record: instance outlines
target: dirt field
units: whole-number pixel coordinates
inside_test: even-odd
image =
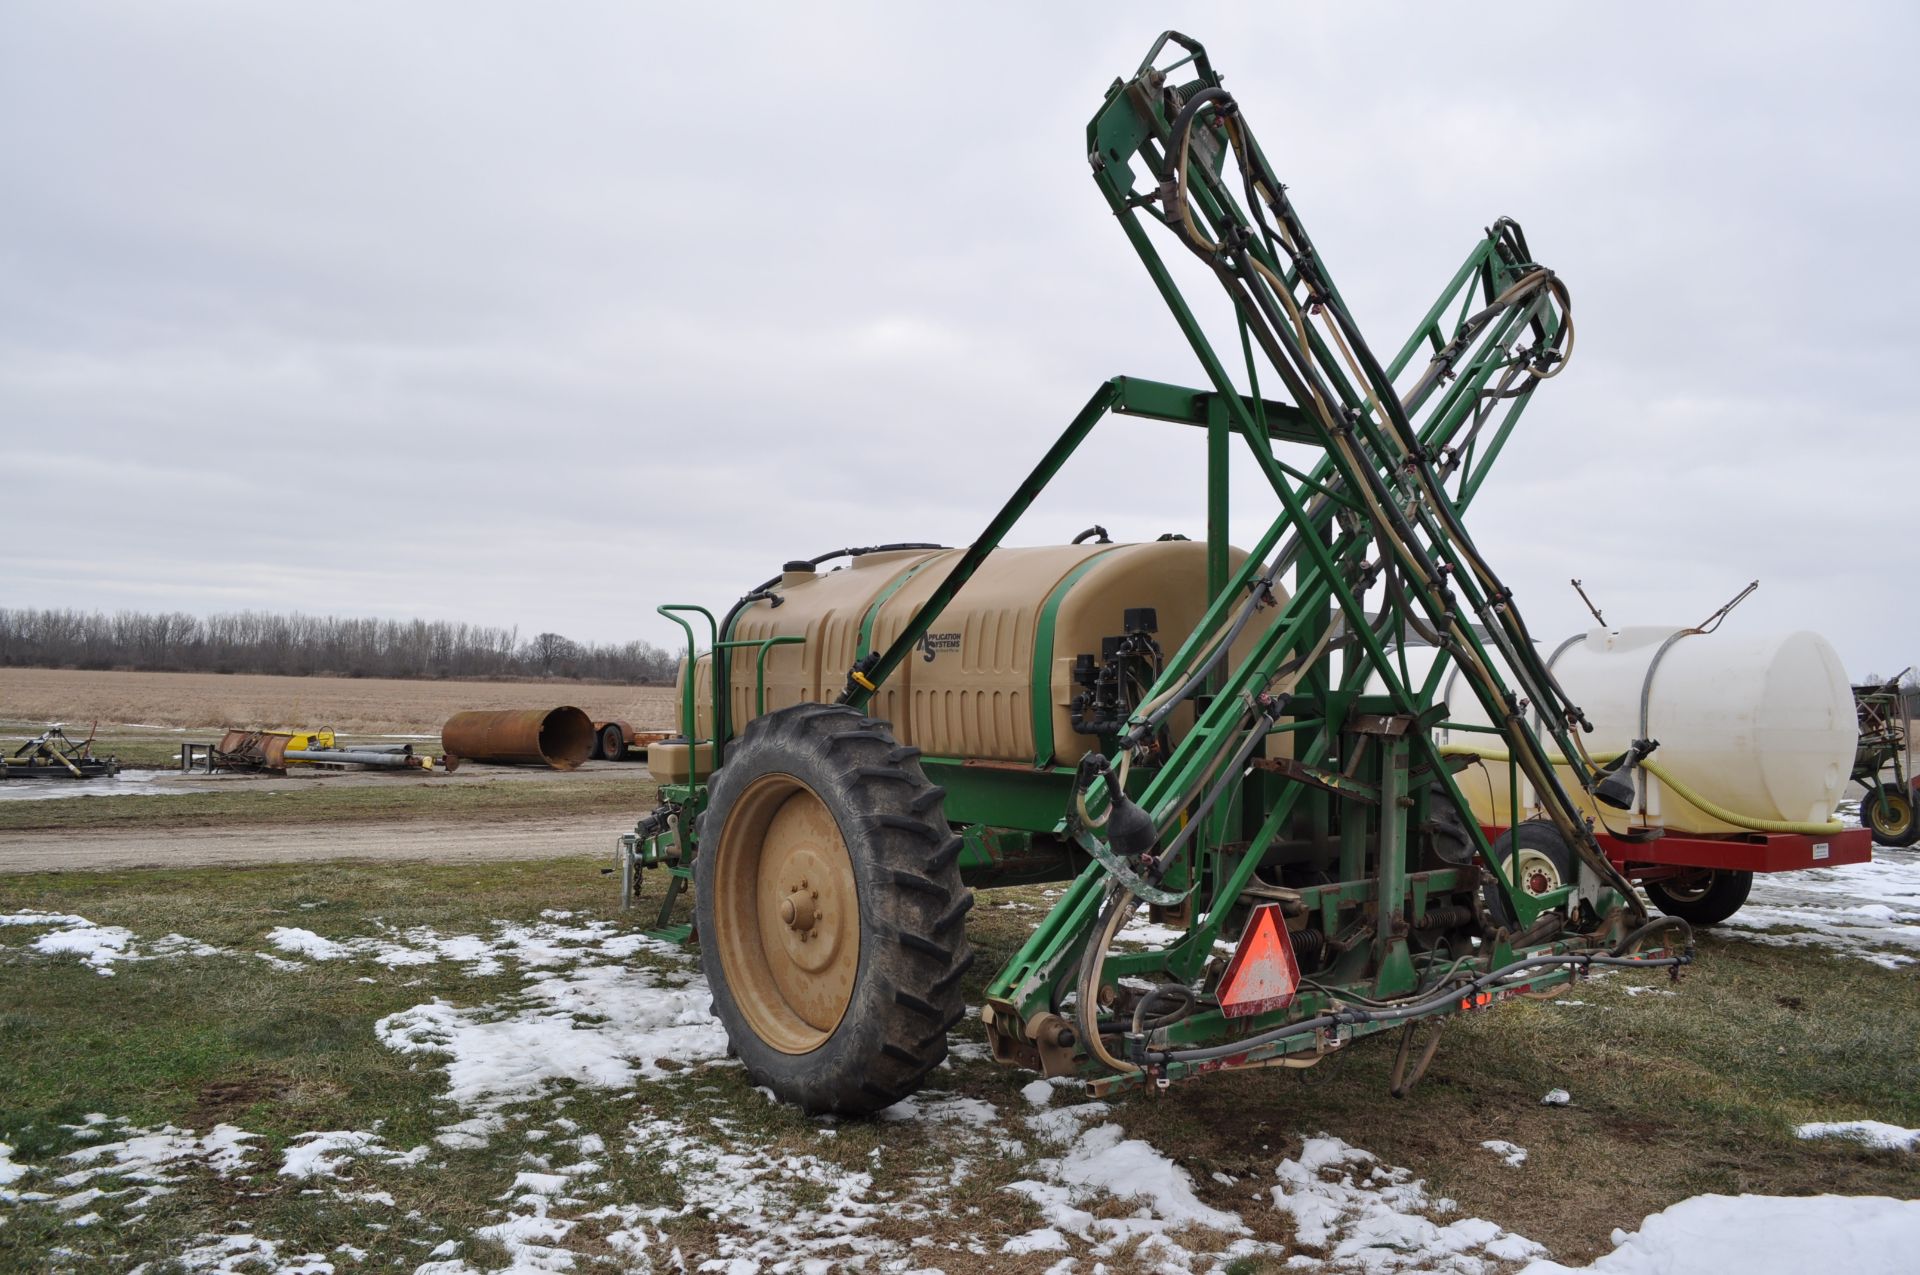
[[[577,706],[596,719],[622,718],[643,729],[667,729],[672,724],[672,691],[667,688],[564,682],[509,683],[27,669],[0,669],[0,720],[23,723],[101,723],[101,727],[132,725],[176,728],[326,726],[345,732],[436,734],[447,717],[461,710]]]

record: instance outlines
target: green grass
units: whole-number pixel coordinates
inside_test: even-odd
[[[431,1172],[356,1161],[343,1189],[391,1192],[395,1207],[346,1200],[273,1173],[286,1141],[308,1130],[373,1129],[402,1151],[461,1115],[440,1101],[445,1075],[436,1061],[388,1051],[373,1036],[379,1018],[438,997],[464,1007],[509,999],[523,983],[515,966],[483,978],[449,963],[389,968],[364,960],[324,962],[290,973],[251,957],[274,926],[299,926],[336,939],[377,934],[377,923],[485,935],[494,921],[533,922],[548,907],[616,919],[612,886],[593,860],[445,865],[336,864],[0,877],[0,912],[35,907],[129,927],[145,940],[176,931],[239,954],[121,964],[106,978],[74,960],[25,955],[26,932],[0,930],[0,1138],[35,1165],[84,1145],[64,1128],[90,1111],[201,1131],[223,1121],[263,1135],[252,1181],[190,1174],[141,1221],[74,1228],[45,1209],[14,1208],[0,1231],[0,1271],[122,1269],[174,1253],[182,1240],[246,1223],[293,1255],[350,1242],[370,1251],[365,1268],[415,1267],[435,1243],[458,1238],[469,1262],[491,1251],[469,1238],[498,1213],[528,1145],[516,1130],[480,1150],[436,1152]],[[1262,1238],[1285,1242],[1288,1226],[1255,1198],[1303,1136],[1329,1132],[1426,1177],[1433,1192],[1548,1245],[1561,1260],[1584,1260],[1608,1248],[1609,1231],[1698,1192],[1916,1194],[1915,1157],[1792,1138],[1797,1121],[1867,1117],[1920,1127],[1920,988],[1912,976],[1806,949],[1771,948],[1710,938],[1675,996],[1626,994],[1643,976],[1605,978],[1566,995],[1589,1004],[1520,1003],[1456,1022],[1426,1082],[1406,1101],[1385,1095],[1391,1041],[1365,1042],[1311,1070],[1227,1074],[1116,1102],[1114,1118],[1189,1168],[1202,1199],[1240,1213]],[[948,1170],[957,1150],[882,1122],[841,1122],[827,1138],[818,1123],[758,1095],[738,1067],[701,1067],[637,1085],[631,1095],[565,1090],[521,1110],[523,1127],[565,1116],[618,1149],[632,1122],[667,1117],[698,1130],[722,1120],[734,1144],[875,1174],[875,1191],[905,1191],[918,1176]],[[1003,1188],[1033,1173],[1031,1155],[969,1143],[974,1169],[932,1221],[883,1220],[878,1233],[934,1238],[926,1260],[949,1271],[1030,1268],[999,1257],[1000,1240],[1039,1224],[1032,1205]],[[614,1201],[675,1207],[700,1198],[645,1149],[603,1157]],[[985,906],[974,911],[970,1003],[1042,913]],[[991,1101],[1013,1120],[1029,1075],[969,1059],[936,1074],[934,1088]],[[666,1224],[689,1257],[707,1251],[728,1220],[695,1212]],[[1476,1144],[1503,1137],[1532,1151],[1525,1167],[1510,1170]],[[583,1223],[568,1244],[591,1255],[610,1223]],[[1543,1108],[1538,1099],[1553,1086],[1573,1092],[1572,1108]],[[984,902],[1039,901],[1032,888],[997,892]],[[983,1235],[990,1258],[944,1248]],[[978,1019],[966,1020],[957,1037],[982,1042]]]
[[[178,767],[181,736],[163,737],[142,737],[96,740],[95,754],[101,756],[113,756],[126,768],[172,769]]]
[[[304,788],[274,788],[272,780],[233,784],[231,790],[148,796],[81,797],[0,803],[0,832],[128,828],[144,830],[194,827],[447,819],[478,820],[637,812],[651,804],[656,787],[637,766],[626,782],[590,781],[577,774],[556,773],[551,777],[484,780],[386,777],[373,781]]]

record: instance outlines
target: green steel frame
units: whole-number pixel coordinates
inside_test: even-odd
[[[1865,789],[1861,810],[1863,821],[1873,816],[1884,824],[1898,822],[1887,802],[1886,788],[1920,798],[1907,772],[1906,753],[1913,734],[1907,696],[1900,685],[1908,669],[1881,684],[1864,684],[1853,687],[1860,733],[1851,779]],[[1893,775],[1890,785],[1883,777],[1889,769]]]
[[[1480,556],[1460,521],[1540,383],[1556,374],[1572,344],[1566,289],[1530,256],[1519,226],[1503,219],[1483,234],[1392,360],[1377,365],[1240,114],[1198,43],[1168,32],[1129,80],[1116,81],[1087,131],[1093,177],[1207,375],[1204,390],[1121,376],[1101,385],[890,646],[872,651],[867,628],[841,701],[863,708],[1107,413],[1206,430],[1209,608],[1136,711],[1111,761],[1138,761],[1120,797],[1113,792],[1125,764],[1054,767],[1052,739],[1040,738],[1032,769],[926,758],[967,838],[961,864],[975,881],[1044,873],[1035,842],[1069,843],[1088,852],[1085,869],[985,992],[989,1036],[1000,1059],[1084,1076],[1100,1090],[1321,1055],[1358,1036],[1561,985],[1595,962],[1678,966],[1688,955],[1622,955],[1659,929],[1601,850],[1547,758],[1564,755],[1590,792],[1608,776],[1579,747],[1582,719],[1539,658],[1511,596]],[[1448,715],[1437,689],[1456,663],[1579,861],[1573,880],[1541,896],[1518,889],[1477,825],[1431,732]],[[1328,955],[1292,1004],[1240,1018],[1207,1001],[1217,948],[1257,903],[1277,900]],[[1242,387],[1182,293],[1155,242],[1155,225],[1194,252],[1232,297]],[[1270,488],[1279,509],[1241,565],[1228,570],[1228,471],[1236,438]],[[1193,1011],[1127,1031],[1106,1019],[1125,977],[1178,985]],[[1159,949],[1114,953],[1111,937],[1142,903],[1185,922],[1181,938]],[[1422,945],[1417,933],[1432,909],[1475,912],[1485,943]],[[676,830],[643,824],[627,846],[647,861],[683,863],[696,849]],[[1436,866],[1420,840],[1450,811],[1471,860]],[[1155,745],[1159,716],[1183,700],[1195,706],[1194,724],[1168,751]],[[1132,804],[1152,825],[1147,844],[1120,845],[1118,811]],[[1412,677],[1404,649],[1420,639],[1439,648],[1425,678]],[[696,814],[705,792],[698,782],[665,792],[669,806]],[[1278,885],[1275,864],[1304,852],[1315,870]],[[1286,444],[1319,454],[1309,470],[1284,459]],[[1263,374],[1285,387],[1291,403],[1262,396]],[[1506,926],[1488,921],[1487,890],[1503,904]],[[686,738],[694,739],[691,675],[683,708]],[[1385,595],[1378,614],[1364,604],[1375,584]],[[1107,1049],[1106,1036],[1124,1037],[1124,1058]],[[1528,727],[1536,710],[1551,744]]]

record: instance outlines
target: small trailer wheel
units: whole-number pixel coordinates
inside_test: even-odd
[[[1557,828],[1548,822],[1536,820],[1522,823],[1504,833],[1492,843],[1493,853],[1503,872],[1514,871],[1519,891],[1539,897],[1573,881],[1573,851]],[[1483,890],[1488,912],[1502,924],[1511,926],[1515,920],[1497,883],[1489,878]],[[1518,863],[1514,864],[1516,840],[1518,845]]]
[[[1882,783],[1866,792],[1861,801],[1861,824],[1871,830],[1875,843],[1897,848],[1911,847],[1920,837],[1920,813],[1916,812],[1914,793],[1891,783]]]
[[[942,811],[943,790],[926,779],[915,748],[899,746],[887,724],[842,706],[803,703],[750,720],[713,778],[694,863],[697,934],[715,1011],[752,1080],[811,1113],[872,1114],[908,1096],[947,1055],[947,1032],[966,1012],[959,982],[973,960],[963,924],[973,898],[960,884],[959,847]]]
[[[626,738],[619,723],[608,723],[601,731],[599,737],[599,754],[603,759],[616,761],[625,759],[626,749]]]
[[[1752,885],[1753,873],[1748,871],[1703,870],[1692,874],[1647,883],[1644,887],[1649,898],[1663,914],[1683,919],[1695,926],[1710,926],[1728,919],[1746,902]]]

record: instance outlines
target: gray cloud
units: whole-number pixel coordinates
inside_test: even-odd
[[[1740,625],[1823,631],[1857,674],[1920,658],[1911,556],[1915,248],[1907,227],[1917,191],[1904,62],[1920,24],[1905,5],[1552,8],[1503,25],[1419,8],[1085,6],[1074,10],[771,7],[649,14],[627,5],[109,6],[45,3],[0,13],[0,396],[12,526],[50,529],[0,563],[0,600],[12,605],[258,607],[462,618],[597,639],[672,637],[651,608],[668,599],[722,604],[791,555],[884,538],[969,539],[1100,379],[1119,371],[1193,383],[1200,374],[1084,173],[1083,122],[1169,19],[1209,42],[1375,345],[1395,346],[1487,222],[1511,214],[1574,290],[1580,345],[1565,377],[1542,390],[1471,522],[1543,634],[1569,632],[1584,616],[1565,579],[1581,575],[1615,621],[1690,622],[1759,576]],[[1201,528],[1199,437],[1122,421],[1036,510],[1021,539],[1056,539],[1097,520],[1132,537]],[[1236,481],[1236,529],[1250,542],[1268,507],[1250,473]]]

